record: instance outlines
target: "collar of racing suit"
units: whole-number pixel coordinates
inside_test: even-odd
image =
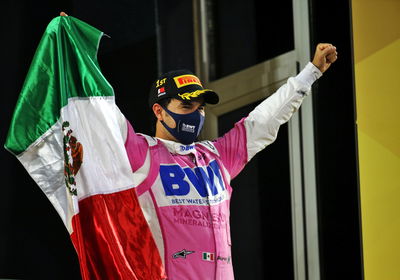
[[[170,153],[177,154],[186,155],[191,154],[196,154],[195,143],[190,144],[186,145],[182,144],[178,142],[167,140],[159,138],[155,138],[161,141],[167,148]]]
[[[195,155],[197,154],[196,145],[196,144],[200,144],[206,148],[211,152],[217,155],[220,155],[211,141],[203,141],[190,144],[186,145],[176,142],[159,138],[156,137],[156,139],[162,142],[167,148],[170,153],[184,155],[192,154]]]

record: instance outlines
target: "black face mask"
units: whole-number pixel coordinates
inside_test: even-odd
[[[162,107],[174,120],[176,124],[176,128],[170,128],[164,121],[160,121],[168,131],[179,141],[183,144],[190,144],[194,142],[197,138],[203,126],[205,117],[197,110],[191,113],[187,114],[180,114],[174,113],[167,109],[168,108]]]

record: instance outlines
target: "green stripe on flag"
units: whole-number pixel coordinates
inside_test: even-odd
[[[59,118],[61,108],[68,104],[68,99],[72,97],[107,96],[114,96],[113,89],[101,73],[97,59],[97,53],[99,41],[103,33],[95,28],[71,16],[54,18],[49,24],[40,42],[33,59],[18,100],[16,106],[6,141],[5,148],[17,155],[24,151],[54,125]]]

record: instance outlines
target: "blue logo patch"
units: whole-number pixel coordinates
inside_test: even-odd
[[[218,164],[215,160],[211,162],[205,167],[196,167],[192,170],[190,167],[182,168],[178,165],[160,165],[160,175],[166,196],[184,196],[189,194],[191,187],[190,183],[192,184],[201,197],[214,196],[225,189],[220,169]],[[214,179],[216,175],[219,185],[219,189],[216,185]]]
[[[196,147],[193,145],[182,145],[181,144],[180,149],[182,152],[185,151],[189,151],[194,149]]]

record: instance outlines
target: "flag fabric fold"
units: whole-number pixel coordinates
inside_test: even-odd
[[[55,18],[49,24],[39,44],[20,94],[11,123],[5,147],[17,157],[54,206],[69,232],[79,258],[83,279],[165,279],[165,273],[158,251],[138,202],[134,187],[132,172],[124,146],[126,135],[126,121],[115,103],[113,88],[103,76],[97,61],[97,50],[103,33],[95,28],[75,18],[69,16]],[[118,196],[124,196],[124,204],[118,203]]]

